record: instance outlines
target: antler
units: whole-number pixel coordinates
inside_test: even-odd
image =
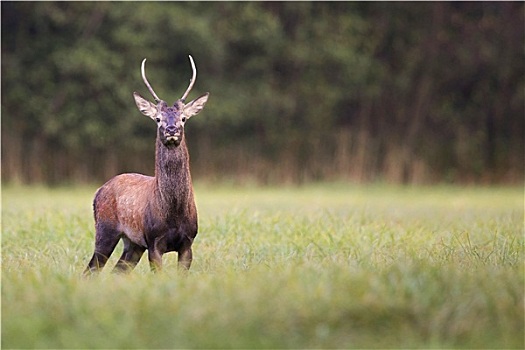
[[[194,84],[196,80],[196,77],[197,73],[195,64],[191,55],[189,55],[190,62],[192,67],[193,75],[189,85],[187,89],[181,98],[182,102],[184,102],[189,93],[193,87]]]
[[[154,91],[150,84],[149,83],[146,77],[145,70],[145,66],[146,58],[144,58],[143,62],[142,60],[141,71],[143,80],[145,84],[154,98],[157,103],[161,101]]]

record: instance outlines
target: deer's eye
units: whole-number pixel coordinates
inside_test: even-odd
[[[155,117],[157,118],[155,119],[157,123],[159,123],[161,119],[159,117]]]
[[[182,117],[181,121],[184,123],[186,121],[186,117]]]

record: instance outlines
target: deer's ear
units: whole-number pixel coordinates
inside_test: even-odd
[[[134,92],[133,95],[137,107],[141,113],[153,119],[154,119],[157,113],[157,109],[155,105],[144,98],[139,94],[136,92]]]
[[[185,114],[187,118],[189,118],[199,113],[204,107],[208,99],[209,95],[209,93],[207,93],[197,98],[185,105],[184,110],[184,114]]]

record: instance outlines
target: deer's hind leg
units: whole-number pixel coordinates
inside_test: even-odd
[[[115,266],[112,272],[128,272],[132,270],[137,264],[140,260],[146,248],[143,247],[134,243],[126,237],[122,237],[124,244],[124,250],[119,260]]]
[[[98,223],[96,225],[96,231],[95,250],[93,255],[84,272],[84,275],[88,275],[91,273],[97,272],[103,268],[114,250],[121,236],[120,232],[110,225],[106,225]]]

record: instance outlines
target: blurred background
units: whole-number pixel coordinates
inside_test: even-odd
[[[147,75],[159,97],[171,104],[183,94],[191,76],[188,54],[194,55],[199,76],[189,100],[208,90],[211,94],[205,110],[185,126],[195,180],[266,184],[297,184],[317,181],[384,182],[402,184],[460,183],[465,184],[522,184],[524,173],[524,64],[524,2],[433,2],[429,3],[365,2],[2,2],[1,83],[2,183],[76,184],[81,183],[101,183],[121,172],[153,173],[156,125],[137,110],[132,97],[133,90],[150,97],[140,75],[141,60],[148,58]]]

